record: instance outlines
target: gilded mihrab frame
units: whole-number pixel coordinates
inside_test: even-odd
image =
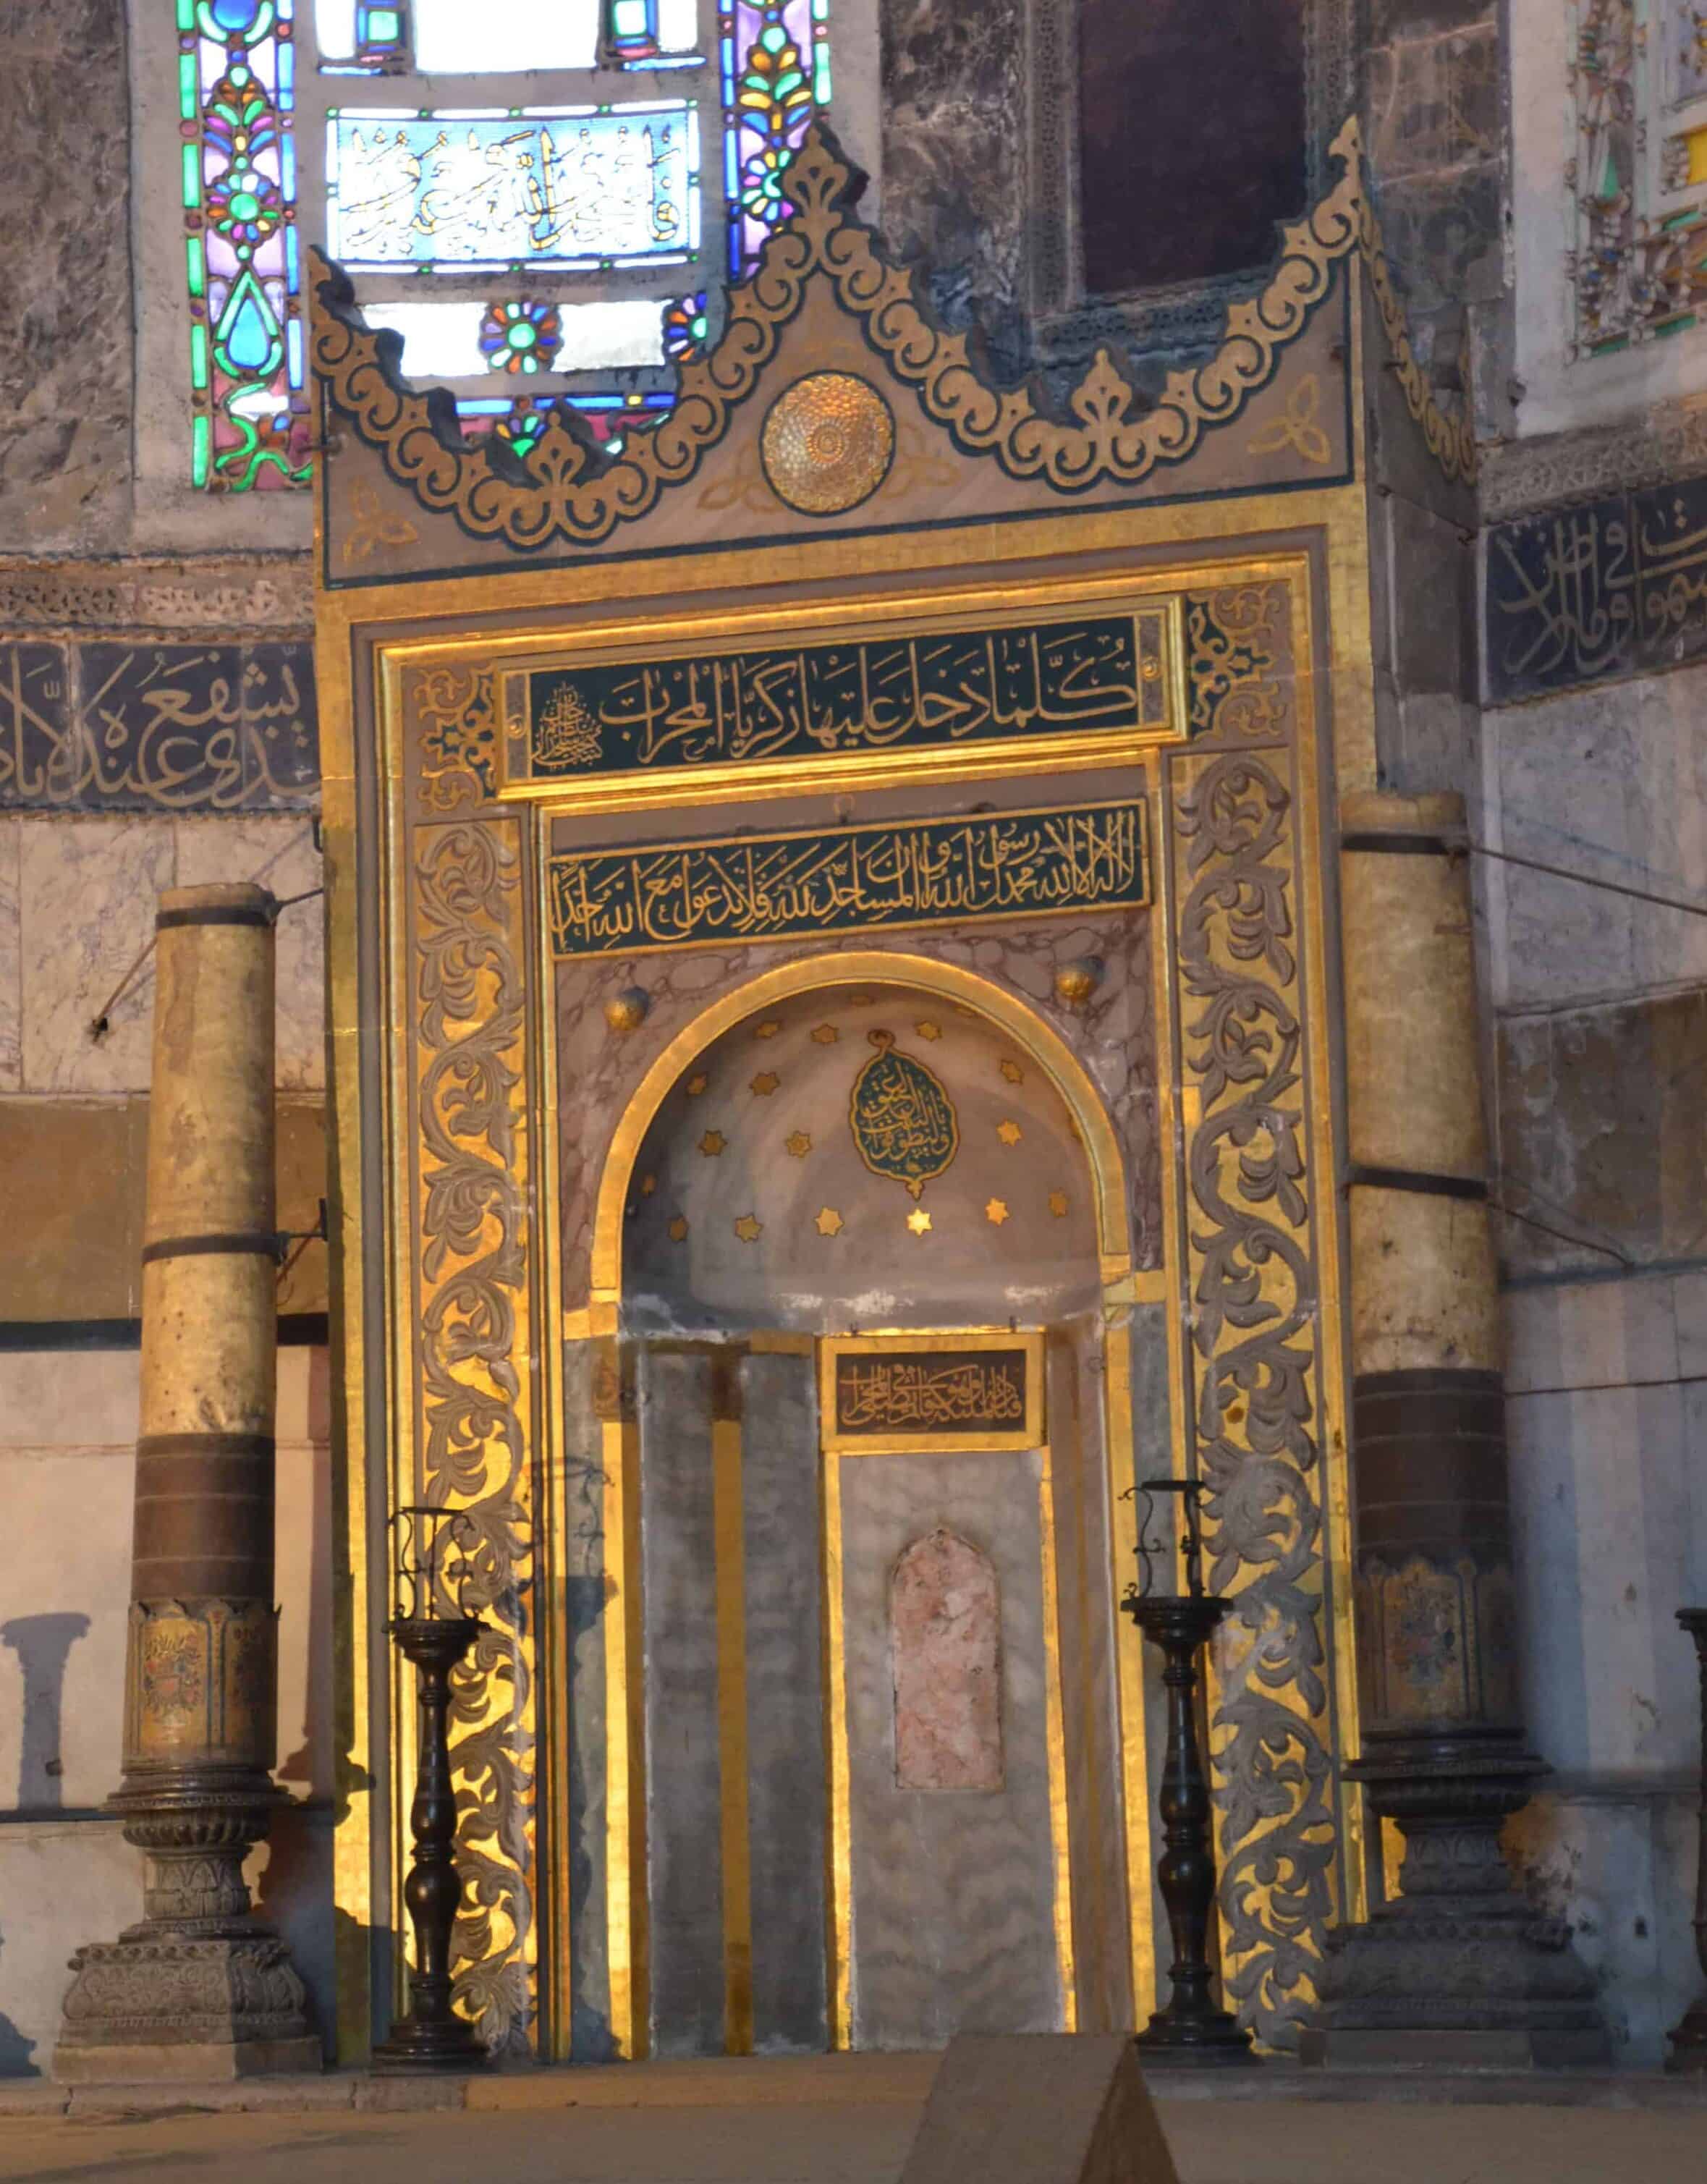
[[[1131,425],[1131,390],[1103,358],[1064,426],[981,386],[960,343],[934,335],[851,208],[832,145],[815,135],[790,183],[797,211],[652,443],[603,465],[556,425],[521,482],[449,444],[329,290],[314,323],[327,454],[320,478],[319,616],[333,1059],[342,1775],[336,1841],[341,2052],[364,2053],[395,1976],[413,1716],[382,1635],[388,1510],[427,1496],[468,1509],[479,1529],[486,1633],[453,1725],[468,1909],[458,1932],[457,1996],[495,2045],[554,2060],[581,2055],[570,2008],[572,1969],[590,1944],[571,1930],[566,1675],[575,1618],[604,1613],[614,1658],[637,1636],[623,1588],[636,1443],[620,1347],[621,1217],[630,1166],[664,1091],[692,1053],[766,995],[839,980],[896,978],[988,1014],[1048,1072],[1076,1118],[1094,1176],[1104,1287],[1104,1421],[1116,1497],[1132,1480],[1134,1402],[1164,1407],[1172,1468],[1204,1477],[1213,1585],[1238,1596],[1212,1667],[1222,1961],[1230,1998],[1267,2042],[1288,2045],[1309,2005],[1325,1929],[1364,1908],[1365,1843],[1342,1764],[1354,1748],[1333,991],[1332,797],[1373,779],[1369,554],[1359,385],[1364,343],[1384,327],[1419,433],[1448,478],[1464,475],[1467,443],[1428,396],[1402,337],[1348,131],[1336,192],[1290,236],[1276,277],[1215,359]],[[729,938],[699,961],[698,1000],[632,1018],[633,964],[619,952],[578,964],[580,1019],[596,1027],[580,1136],[563,1139],[548,878],[553,848],[707,832],[677,787],[535,779],[514,752],[530,676],[712,654],[731,660],[870,633],[1062,621],[1087,603],[1165,632],[1159,712],[1098,727],[1060,771],[1023,721],[1006,755],[944,739],[848,756],[815,823],[970,811],[969,782],[1030,809],[1119,794],[1142,803],[1146,948],[1156,1025],[1153,1086],[1111,1080],[1095,1008],[1036,1002],[966,963],[963,941],[1023,931],[1026,912],[894,934],[837,929],[815,947]],[[889,456],[839,516],[777,493],[760,426],[780,393],[828,372],[858,376],[893,424]],[[606,1679],[606,1913],[595,1949],[603,2036],[637,2052],[644,1946],[643,1817],[633,1808],[632,1689]],[[1142,1659],[1129,1633],[1119,1662],[1134,1989],[1142,2014],[1154,1978]],[[820,785],[789,756],[749,776],[724,751],[715,819],[765,827]],[[1166,1394],[1133,1390],[1129,1329],[1165,1322]],[[1115,1498],[1113,1582],[1132,1568],[1132,1504]],[[596,1597],[576,1592],[590,1538],[603,1542]],[[592,749],[572,707],[552,749]]]

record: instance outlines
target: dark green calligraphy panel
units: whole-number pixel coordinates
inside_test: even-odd
[[[1172,699],[1168,660],[1169,608],[1164,604],[1131,611],[979,628],[538,670],[527,673],[525,705],[506,735],[506,777],[516,785],[676,773],[771,760],[961,748],[1050,734],[1167,731]]]
[[[564,958],[909,928],[970,919],[1039,915],[1143,905],[1148,900],[1145,807],[1137,800],[959,818],[898,822],[696,843],[559,853],[549,865],[550,911],[554,954]]]

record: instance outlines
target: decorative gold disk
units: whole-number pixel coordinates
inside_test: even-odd
[[[844,372],[826,371],[804,376],[783,392],[767,413],[760,437],[760,458],[767,481],[782,503],[802,513],[828,515],[859,505],[877,489],[887,474],[894,451],[894,424],[890,409],[880,393],[863,378]]]

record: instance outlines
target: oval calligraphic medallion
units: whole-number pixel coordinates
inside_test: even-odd
[[[767,482],[781,502],[799,512],[817,515],[838,514],[859,504],[874,493],[887,476],[894,454],[894,421],[888,405],[876,388],[856,375],[826,370],[805,376],[784,391],[766,415],[760,437],[760,460]]]
[[[875,1174],[901,1181],[915,1200],[921,1195],[925,1183],[947,1170],[959,1149],[958,1120],[953,1103],[938,1078],[920,1061],[896,1050],[890,1032],[875,1029],[867,1035],[878,1051],[857,1075],[850,1100],[850,1129],[863,1162]]]

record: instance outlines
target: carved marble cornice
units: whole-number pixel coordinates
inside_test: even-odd
[[[1707,401],[1699,397],[1647,410],[1619,423],[1484,446],[1481,452],[1480,505],[1483,522],[1499,521],[1544,509],[1707,474]]]
[[[0,557],[0,631],[59,632],[98,631],[217,637],[228,642],[261,632],[307,637],[313,629],[312,570],[307,553],[181,557],[151,556],[107,560]]]

